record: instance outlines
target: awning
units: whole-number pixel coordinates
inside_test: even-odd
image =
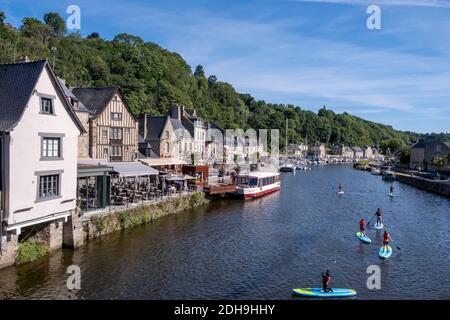
[[[166,177],[165,180],[168,181],[182,181],[185,179],[181,176],[169,176],[171,177]]]
[[[184,165],[188,163],[178,158],[141,158],[140,161],[150,166],[161,166],[180,165]]]
[[[113,171],[118,173],[120,177],[134,177],[139,176],[158,175],[159,171],[149,166],[139,162],[108,162],[104,160],[100,159],[79,159],[77,164],[92,164],[105,165],[113,168]]]
[[[141,163],[135,162],[131,162],[127,163],[125,162],[121,162],[123,163],[113,164],[112,165],[114,169],[113,170],[119,174],[119,177],[134,177],[139,176],[158,175],[159,171]]]
[[[172,176],[165,178],[168,181],[178,181],[191,180],[196,178],[189,175],[172,175]]]

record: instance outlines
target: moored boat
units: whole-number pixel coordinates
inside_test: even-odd
[[[255,198],[280,190],[281,186],[280,177],[279,173],[275,172],[250,172],[248,173],[241,173],[236,176],[236,188],[235,195],[241,198],[248,199]]]

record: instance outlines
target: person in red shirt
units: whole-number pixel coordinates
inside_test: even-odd
[[[331,282],[331,274],[329,270],[327,269],[328,270],[324,273],[322,273],[322,278],[323,290],[325,293],[328,292],[332,292],[334,291],[330,288],[328,288],[328,287]]]
[[[383,242],[384,250],[387,250],[388,248],[389,242],[391,238],[390,235],[386,229],[384,232],[383,238]]]
[[[364,219],[361,219],[359,223],[360,229],[361,232],[364,237],[365,235],[365,231],[366,223]]]

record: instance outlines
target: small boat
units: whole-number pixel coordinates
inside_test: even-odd
[[[292,164],[288,163],[283,164],[285,165],[280,166],[280,169],[279,167],[280,172],[293,172],[295,171],[295,167]]]
[[[240,198],[247,199],[251,199],[255,198],[280,190],[281,186],[280,177],[279,173],[275,172],[252,172],[248,173],[241,173],[236,176],[236,190],[234,194]]]
[[[391,182],[395,180],[395,175],[394,173],[390,171],[386,171],[386,173],[385,171],[383,175],[382,173],[382,178],[384,181]]]
[[[380,175],[381,173],[382,172],[378,169],[374,167],[372,167],[371,170],[371,174],[374,175]]]

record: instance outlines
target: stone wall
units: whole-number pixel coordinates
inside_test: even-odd
[[[63,223],[60,219],[60,221],[55,221],[48,223],[36,236],[42,241],[36,241],[46,244],[50,250],[54,250],[58,249],[62,247],[63,239]]]
[[[0,252],[0,269],[11,265],[14,264],[17,253],[18,247],[18,236],[13,234],[12,234],[7,237],[8,236],[4,236],[2,240],[2,246]]]
[[[83,221],[83,228],[85,240],[99,237],[111,233],[149,222],[164,216],[177,212],[191,208],[204,205],[210,201],[205,198],[204,192],[193,192],[192,194],[182,197],[173,197],[159,203],[144,205],[123,211],[114,212],[105,214],[91,216],[89,220]]]
[[[72,216],[68,218],[68,220],[63,226],[63,246],[74,249],[79,247],[84,244],[84,235],[81,222],[80,215],[79,211],[77,210],[72,212]]]
[[[78,137],[78,157],[81,158],[88,158],[89,156],[89,136],[90,132],[89,123],[89,113],[87,112],[76,112],[76,113],[86,132]]]
[[[419,177],[409,175],[405,174],[397,173],[395,175],[397,181],[416,187],[420,189],[434,193],[443,196],[450,197],[450,182],[445,182],[426,179]]]

